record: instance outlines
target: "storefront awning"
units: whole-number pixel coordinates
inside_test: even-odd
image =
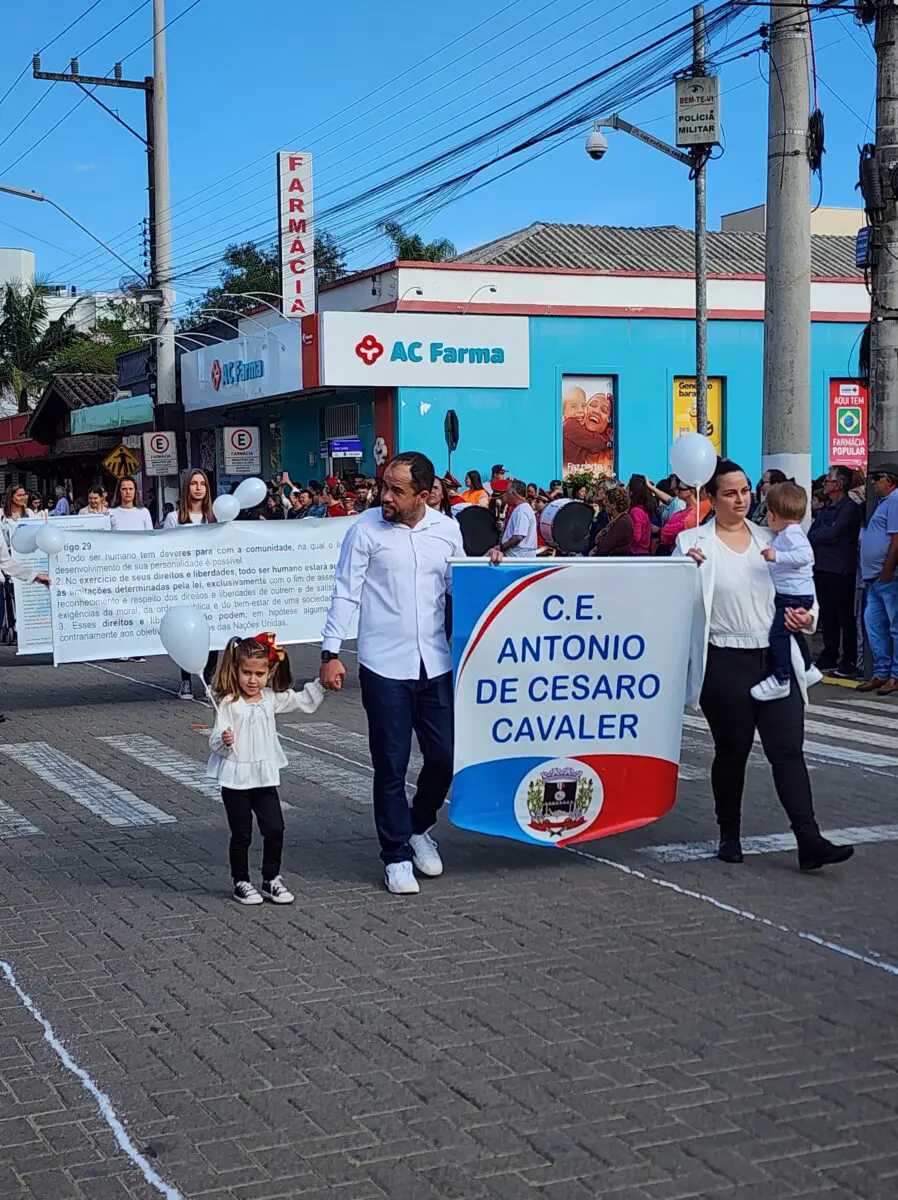
[[[71,413],[71,431],[73,435],[92,433],[113,429],[117,429],[144,424],[152,424],[153,416],[151,397],[145,395],[126,397],[107,403],[76,410]]]

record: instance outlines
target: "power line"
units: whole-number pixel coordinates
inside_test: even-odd
[[[103,2],[103,0],[93,0],[93,3],[71,22],[52,39],[39,49],[38,53],[42,54],[52,46]],[[4,102],[18,84],[25,76],[31,68],[30,62],[25,65],[20,73],[0,99],[0,106]]]

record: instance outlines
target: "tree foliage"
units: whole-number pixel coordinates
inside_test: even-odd
[[[116,357],[120,354],[137,349],[147,343],[142,335],[148,331],[147,320],[138,304],[129,299],[107,302],[104,306],[104,315],[98,319],[93,329],[85,332],[77,332],[70,344],[62,349],[54,359],[53,370],[58,373],[81,372],[112,375],[117,373]]]
[[[58,356],[71,346],[77,336],[67,312],[52,322],[48,320],[47,289],[43,283],[13,280],[6,284],[0,315],[0,398],[5,409],[23,413],[28,412],[39,396],[54,370]]]
[[[280,294],[279,261],[277,247],[266,249],[250,242],[228,246],[223,256],[224,265],[220,274],[220,282],[207,290],[202,297],[189,303],[186,315],[179,324],[182,329],[195,328],[222,315],[227,320],[227,312],[244,313],[266,304],[277,307]],[[335,282],[346,274],[345,255],[334,236],[324,231],[314,237],[315,272],[319,286]]]
[[[392,242],[395,254],[397,260],[408,261],[446,262],[456,257],[457,251],[454,243],[447,239],[438,239],[426,244],[420,234],[411,234],[404,230],[398,222],[386,219],[381,225],[381,230]]]

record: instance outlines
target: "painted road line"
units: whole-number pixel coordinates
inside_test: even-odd
[[[221,802],[221,786],[206,776],[206,763],[175,750],[154,738],[146,735],[117,735],[96,738],[117,751],[137,761],[187,789],[217,802]],[[288,809],[292,806],[282,800],[282,806]]]
[[[372,776],[364,774],[361,770],[350,770],[333,762],[291,747],[285,747],[289,773],[297,776],[317,789],[323,788],[366,807],[370,806],[371,800]]]
[[[0,801],[0,839],[7,839],[15,837],[41,834],[41,830],[23,817],[7,803]]]
[[[335,781],[345,775],[340,786],[341,794],[358,800],[360,783],[352,780],[351,776],[357,776],[364,784],[363,796],[368,797],[370,793],[373,768],[369,761],[360,761],[338,751],[281,733],[281,740],[315,753],[304,756],[304,760],[296,759],[296,771],[305,778],[327,788],[329,779]],[[367,739],[360,735],[364,744],[358,753],[367,755]],[[406,791],[412,798],[415,793],[415,787],[407,782]],[[306,730],[306,726],[294,725],[290,728]],[[349,769],[338,767],[338,763],[346,764]],[[284,748],[289,758],[292,750]],[[326,755],[324,760],[317,755]]]
[[[829,762],[838,762],[861,768],[898,770],[898,757],[856,750],[852,748],[811,741],[805,741],[804,750],[806,756]],[[684,726],[691,729],[702,730],[710,736],[710,732],[704,718],[684,713]],[[828,727],[822,727],[830,736],[834,736],[833,730]],[[754,742],[759,743],[759,739],[756,734]]]
[[[898,751],[898,734],[878,733],[870,730],[844,726],[835,726],[828,722],[805,719],[805,732],[858,743],[877,746]]]
[[[660,862],[672,863],[702,860],[716,857],[718,846],[716,841],[681,843],[639,847],[638,854]],[[898,824],[860,827],[851,827],[822,831],[825,837],[839,844],[850,844],[854,845],[898,841]],[[756,855],[796,850],[795,835],[783,833],[742,838],[743,854]]]
[[[864,724],[875,729],[898,730],[898,710],[894,710],[895,716],[890,716],[881,710],[878,717],[865,710],[857,710],[845,705],[828,705],[812,704],[807,710],[807,716],[815,719],[819,717],[830,717],[841,720]]]
[[[149,803],[95,771],[44,742],[2,744],[0,752],[7,755],[57,790],[110,825],[122,827],[174,822],[176,818]]]
[[[839,703],[838,708],[872,710],[881,714],[898,716],[898,705],[886,698],[875,699],[857,698],[852,699]],[[817,706],[812,704],[812,710]]]
[[[884,971],[894,977],[898,977],[898,964],[867,954],[808,931],[785,925],[702,892],[683,887],[674,881],[638,870],[622,862],[595,855],[573,846],[564,847],[565,851],[604,866],[633,878],[639,879],[681,896],[713,906],[717,910],[762,927],[785,934],[878,970]]]
[[[368,735],[345,729],[333,723],[313,721],[301,725],[287,723],[288,727],[298,731],[302,734],[303,739],[321,745],[323,749],[334,748],[348,751],[350,755],[357,755],[364,761],[370,761]],[[418,750],[413,748],[410,759],[409,770],[415,774],[423,767],[423,758]]]

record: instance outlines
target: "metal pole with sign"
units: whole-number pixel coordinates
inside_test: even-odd
[[[676,145],[690,148],[695,194],[696,419],[697,431],[707,436],[708,430],[707,399],[707,258],[706,167],[712,148],[720,140],[719,78],[705,74],[706,35],[704,5],[694,6],[694,54],[692,74],[676,81]]]

